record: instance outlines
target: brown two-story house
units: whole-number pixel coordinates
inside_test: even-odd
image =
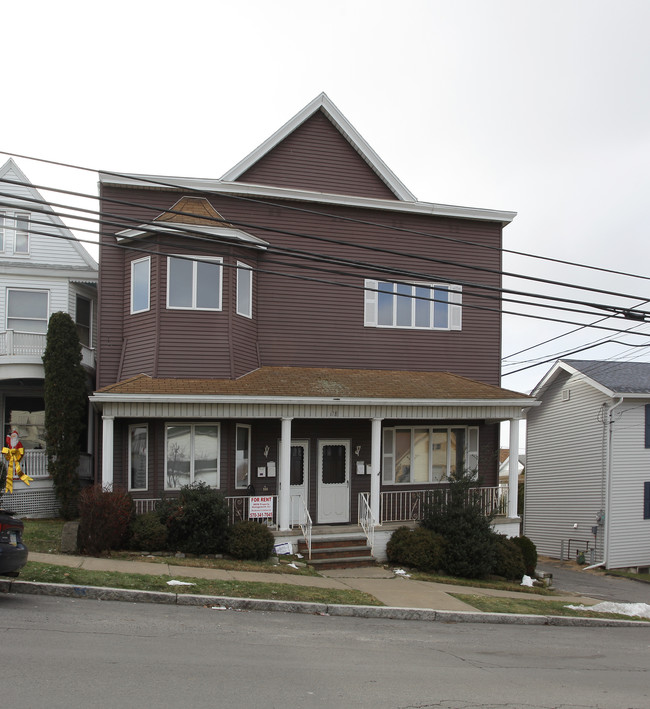
[[[103,173],[100,177],[103,225],[100,249],[98,390],[92,399],[102,418],[102,483],[129,490],[141,508],[186,484],[202,481],[237,499],[251,493],[272,497],[277,528],[286,530],[308,512],[314,524],[355,523],[363,516],[375,522],[412,518],[416,493],[442,485],[459,468],[476,469],[481,485],[498,490],[499,423],[518,420],[533,401],[524,395],[500,388],[501,320],[500,303],[502,230],[515,213],[420,202],[406,188],[323,93],[219,180]],[[513,432],[510,443],[516,462],[519,442]],[[511,499],[509,517],[516,518],[516,493]]]

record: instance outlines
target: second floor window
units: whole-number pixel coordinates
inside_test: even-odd
[[[398,283],[365,279],[365,298],[364,323],[366,327],[375,327],[419,329],[461,330],[461,286],[426,283]]]
[[[24,332],[46,333],[48,323],[49,291],[20,289],[7,289],[7,329]]]
[[[75,321],[79,337],[81,344],[90,347],[91,345],[91,330],[92,304],[90,300],[79,295],[76,295],[76,304]]]
[[[149,310],[150,304],[150,256],[131,262],[131,313],[133,314]]]
[[[215,258],[198,260],[187,258],[169,257],[167,275],[167,308],[178,309],[221,310],[222,275],[222,259]]]
[[[238,262],[237,265],[237,314],[250,318],[252,317],[252,269],[244,263]]]
[[[0,252],[5,252],[16,255],[25,255],[29,254],[29,214],[20,212],[0,212]]]

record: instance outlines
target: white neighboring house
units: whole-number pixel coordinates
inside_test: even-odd
[[[22,516],[52,516],[58,509],[51,480],[48,476],[44,437],[43,355],[49,318],[55,312],[68,311],[77,325],[83,352],[83,364],[88,375],[89,392],[94,388],[98,265],[44,200],[13,160],[9,159],[0,169],[0,414],[3,446],[7,434],[15,428],[26,451],[20,466],[34,480],[29,487],[16,479],[13,493],[5,495],[3,504]],[[92,477],[92,419],[89,412],[86,442],[82,449],[80,476],[87,478]]]
[[[650,568],[650,363],[582,360],[559,360],[532,392],[542,403],[528,412],[525,487],[524,533],[536,544],[539,553],[553,557],[575,557],[577,551],[591,550],[585,556],[608,568]]]

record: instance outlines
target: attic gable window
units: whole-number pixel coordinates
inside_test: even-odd
[[[167,280],[167,308],[173,309],[222,310],[222,258],[168,257]]]
[[[29,214],[21,212],[0,212],[0,252],[8,251],[14,255],[25,255],[29,254]],[[10,238],[13,234],[13,240]]]
[[[461,286],[429,283],[399,283],[366,279],[364,283],[365,293],[364,323],[365,327],[417,329],[461,330]]]

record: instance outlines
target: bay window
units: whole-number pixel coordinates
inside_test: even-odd
[[[133,261],[131,265],[131,314],[148,311],[150,307],[150,256]]]
[[[167,307],[171,309],[221,310],[222,275],[222,258],[199,259],[182,257],[168,257],[167,280]]]
[[[437,427],[405,427],[385,428],[383,432],[383,483],[388,484],[417,484],[446,482],[451,476],[466,470],[476,472],[478,467],[478,427],[465,427],[459,426]]]

